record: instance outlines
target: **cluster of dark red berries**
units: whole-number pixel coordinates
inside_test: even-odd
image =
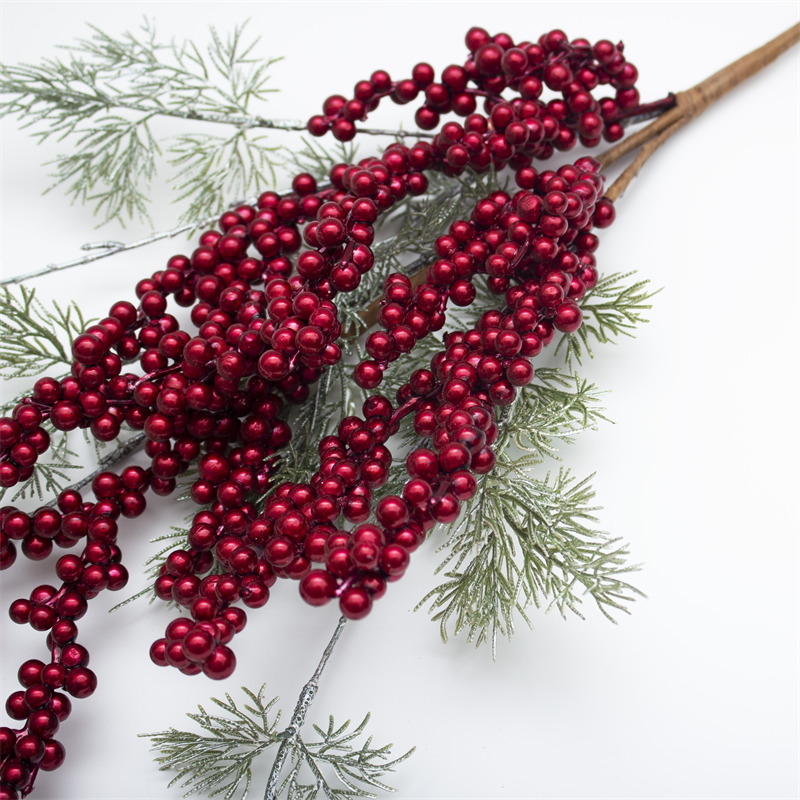
[[[360,619],[408,566],[409,558],[434,524],[452,522],[495,462],[496,408],[508,405],[533,376],[532,360],[558,331],[572,332],[582,324],[578,301],[597,281],[594,228],[613,222],[613,205],[604,198],[598,162],[587,156],[557,170],[537,171],[530,162],[581,138],[587,145],[615,135],[612,116],[635,105],[634,70],[611,43],[569,42],[559,30],[516,48],[508,37],[472,29],[466,39],[472,55],[464,68],[449,67],[438,85],[426,64],[414,69],[414,80],[393,84],[383,72],[356,86],[356,101],[330,100],[312,130],[349,138],[353,122],[388,94],[405,102],[422,88],[427,101],[416,117],[428,129],[448,110],[467,115],[466,126],[447,122],[432,143],[392,144],[380,157],[334,166],[324,187],[308,174],[297,175],[285,196],[266,191],[257,201],[221,215],[218,230],[205,232],[190,256],[179,255],[136,286],[137,304],[115,302],[107,317],[74,339],[72,374],[62,379],[42,378],[8,418],[0,419],[0,484],[7,488],[27,479],[50,443],[45,424],[62,431],[86,427],[98,440],[113,441],[124,426],[144,433],[148,464],[95,475],[92,502],[73,489],[31,514],[10,506],[0,509],[0,567],[10,567],[18,550],[33,560],[46,558],[55,546],[83,549],[57,559],[59,587],[44,585],[12,604],[11,618],[47,634],[51,662],[26,661],[18,674],[23,688],[9,697],[6,710],[22,727],[0,729],[0,800],[27,795],[38,769],[53,769],[63,761],[63,747],[52,737],[70,709],[68,697],[89,696],[97,685],[75,625],[99,591],[121,589],[128,579],[117,543],[118,519],[143,514],[148,489],[161,496],[174,492],[178,476],[197,464],[191,497],[198,504],[185,547],[169,554],[154,585],[157,596],[183,609],[150,650],[154,663],[218,679],[230,676],[236,664],[230,641],[246,624],[246,609],[262,607],[278,577],[297,579],[302,597],[314,606],[336,599],[344,616]],[[342,357],[336,295],[353,291],[373,264],[374,223],[394,203],[427,190],[426,172],[488,167],[513,164],[519,192],[495,192],[477,203],[469,220],[456,221],[436,242],[435,258],[419,283],[400,273],[386,276],[380,314],[382,327],[367,338],[368,359],[355,368],[355,380],[366,389],[375,389],[389,365],[445,324],[448,303],[470,305],[479,279],[499,298],[497,308],[485,310],[476,328],[448,333],[429,367],[412,373],[393,400],[376,393],[367,398],[360,417],[347,417],[319,446],[319,467],[306,483],[273,484],[281,450],[292,437],[284,409],[309,398],[309,386]],[[407,416],[429,446],[415,448],[405,461],[409,478],[400,495],[374,497],[390,476],[389,440]],[[612,82],[618,89],[613,114],[588,95],[595,84]],[[169,298],[189,312],[196,332],[190,335],[167,310]],[[538,100],[543,82],[566,97],[544,106]],[[509,103],[498,96],[507,86],[521,96]],[[487,115],[475,113],[475,97],[485,97]],[[589,132],[587,114],[602,121]],[[142,372],[123,371],[137,359]],[[261,509],[254,501],[270,492]]]
[[[531,166],[518,171],[517,184],[525,188],[512,197],[500,190],[477,204],[470,219],[451,224],[449,235],[440,237],[434,246],[438,258],[425,272],[425,282],[414,288],[404,275],[391,275],[386,281],[379,321],[386,330],[371,333],[365,347],[371,359],[362,361],[355,370],[355,379],[364,389],[373,389],[381,383],[382,374],[390,362],[411,351],[418,340],[443,327],[448,300],[460,307],[469,306],[476,298],[475,276],[485,273],[489,290],[501,295],[514,283],[531,287],[529,307],[551,319],[561,332],[573,332],[581,324],[581,313],[576,301],[595,284],[597,276],[591,254],[597,247],[597,239],[589,230],[594,224],[603,227],[613,219],[613,206],[601,197],[603,184],[593,159],[580,159],[577,164],[538,174]],[[514,321],[515,327],[525,326],[520,318]]]
[[[470,53],[464,64],[446,66],[437,82],[433,67],[425,62],[415,65],[411,78],[395,81],[382,69],[356,84],[351,100],[337,94],[326,99],[322,114],[309,119],[308,132],[320,137],[329,131],[340,141],[350,141],[357,133],[356,121],[363,121],[387,97],[399,105],[423,98],[414,119],[421,130],[437,129],[442,114],[453,113],[467,119],[459,136],[451,125],[443,127],[433,143],[444,150],[447,166],[458,173],[468,166],[481,171],[493,163],[517,167],[529,165],[532,159],[548,158],[554,150],[567,151],[579,141],[588,148],[598,145],[602,138],[610,142],[620,139],[624,132],[622,122],[637,111],[640,96],[635,86],[639,71],[623,57],[623,46],[603,39],[593,45],[586,39],[569,40],[563,31],[555,30],[541,36],[537,42],[515,42],[506,34],[491,36],[482,28],[471,28],[465,40]],[[614,96],[595,99],[591,93],[601,85],[614,89]],[[488,121],[475,114],[481,100],[488,115]],[[544,88],[558,94],[548,102],[541,99]],[[510,91],[516,96],[510,100],[503,97]]]

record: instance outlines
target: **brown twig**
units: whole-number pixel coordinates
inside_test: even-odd
[[[639,170],[656,149],[681,128],[738,85],[761,70],[790,48],[800,41],[800,23],[798,23],[769,42],[737,60],[686,91],[677,93],[675,106],[664,113],[647,126],[600,155],[599,160],[605,169],[641,147],[640,152],[632,163],[612,185],[605,195],[614,201],[620,197]]]
[[[374,299],[370,304],[360,315],[364,322],[367,330],[376,324],[381,307],[383,296]],[[426,281],[428,273],[428,268],[430,262],[426,261],[421,267],[408,275],[412,288],[416,288]],[[350,335],[357,333],[351,330]]]
[[[620,197],[641,168],[659,147],[677,130],[682,126],[678,120],[658,133],[658,134],[644,143],[633,161],[614,182],[605,193],[606,198],[615,201]]]

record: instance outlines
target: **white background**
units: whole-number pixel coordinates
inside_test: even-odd
[[[359,718],[370,710],[376,742],[395,742],[397,753],[416,745],[416,753],[391,780],[401,798],[784,798],[798,797],[798,193],[798,48],[670,139],[619,203],[616,225],[600,234],[599,267],[603,272],[635,270],[662,290],[638,338],[601,348],[585,373],[607,390],[607,413],[616,423],[584,436],[563,455],[580,477],[595,471],[601,526],[631,543],[632,560],[644,566],[633,582],[648,596],[614,627],[587,605],[587,621],[534,612],[534,632],[521,625],[512,643],[500,642],[497,661],[462,641],[440,644],[437,627],[412,608],[433,584],[434,543],[415,554],[412,566],[365,621],[348,626],[308,720]],[[54,56],[54,46],[85,34],[87,21],[115,33],[136,26],[145,12],[164,34],[205,40],[209,23],[224,32],[246,17],[262,36],[263,55],[287,57],[275,69],[275,86],[282,89],[260,113],[278,118],[308,118],[334,92],[346,93],[378,67],[404,78],[419,59],[440,68],[464,59],[463,34],[474,24],[530,40],[557,26],[573,37],[623,39],[628,57],[639,67],[642,99],[654,99],[691,85],[797,22],[798,3],[231,3],[3,3],[0,21],[3,62],[14,63]],[[146,652],[172,615],[140,601],[107,616],[118,596],[100,596],[79,626],[101,684],[93,698],[77,702],[60,735],[69,755],[61,770],[40,776],[34,797],[44,800],[109,800],[180,797],[153,765],[147,743],[136,734],[184,724],[183,714],[214,694],[267,684],[268,696],[280,695],[288,712],[335,625],[336,609],[312,610],[282,583],[235,642],[240,667],[223,685],[151,666]],[[37,148],[12,119],[1,124],[0,261],[3,277],[74,257],[86,240],[138,238],[151,227],[95,229],[89,210],[71,206],[59,191],[43,196],[52,149]],[[134,282],[191,245],[179,242],[127,254],[36,283],[43,297],[76,298],[88,314],[102,314],[115,299],[132,298]],[[169,502],[160,502],[142,520],[125,524],[121,541],[137,589],[143,584],[140,566],[152,548],[147,542],[179,517]],[[17,688],[15,672],[22,659],[45,656],[42,635],[7,621],[2,622],[2,697]],[[19,563],[2,577],[2,606],[51,579],[50,565]],[[179,211],[157,202],[154,229],[171,228]],[[402,121],[405,110],[393,106],[378,119],[386,125]]]

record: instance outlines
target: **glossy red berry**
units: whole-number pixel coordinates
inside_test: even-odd
[[[211,654],[202,664],[202,671],[208,677],[214,680],[221,680],[230,676],[235,669],[236,663],[236,659],[233,651],[224,644],[220,644],[215,648]]]
[[[333,598],[337,583],[336,579],[330,572],[323,570],[315,570],[310,572],[301,580],[299,588],[301,596],[308,603],[315,606],[322,605],[328,602]]]
[[[370,611],[372,607],[372,596],[366,589],[358,587],[347,588],[341,595],[339,602],[340,608],[342,615],[350,619],[356,620],[364,618]]]

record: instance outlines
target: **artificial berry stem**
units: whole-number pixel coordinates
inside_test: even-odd
[[[615,118],[617,121],[624,120],[631,122],[643,122],[658,116],[676,106],[676,97],[672,92],[665,97],[659,100],[641,104],[627,111],[621,112]]]
[[[636,169],[628,169],[609,189],[605,195],[614,200],[620,197],[639,170],[656,149],[681,128],[738,85],[758,72],[800,41],[800,24],[799,22],[775,38],[725,67],[689,89],[676,94],[674,107],[657,117],[651,124],[614,146],[598,157],[602,167],[606,169],[630,153],[651,142],[656,144],[647,149],[643,158],[636,160]]]
[[[42,378],[8,418],[0,418],[0,485],[9,487],[29,478],[50,441],[43,420],[64,432],[87,426],[102,442],[117,439],[122,422],[144,432],[150,465],[89,476],[97,502],[87,503],[75,489],[62,492],[56,505],[29,514],[9,506],[0,510],[0,568],[13,564],[17,540],[26,556],[37,559],[88,538],[82,556],[62,556],[55,567],[63,589],[45,586],[12,604],[11,619],[51,633],[54,664],[27,661],[7,708],[25,727],[0,729],[0,800],[16,800],[30,790],[35,772],[59,766],[64,750],[52,739],[60,698],[49,691],[64,685],[76,698],[92,693],[95,680],[84,668],[88,653],[73,641],[87,601],[105,588],[120,589],[127,579],[116,543],[118,517],[138,517],[146,508],[144,493],[172,494],[178,476],[197,462],[191,497],[198,506],[184,548],[170,552],[154,585],[156,596],[187,609],[150,648],[153,663],[216,679],[231,676],[237,662],[229,643],[247,622],[246,611],[264,606],[278,577],[298,581],[300,594],[313,607],[338,599],[343,617],[299,699],[269,777],[265,798],[275,798],[280,774],[346,619],[361,619],[405,571],[413,553],[437,523],[453,523],[495,465],[499,410],[535,377],[532,361],[558,332],[573,333],[582,325],[580,302],[597,283],[595,232],[615,220],[599,162],[589,156],[541,172],[532,163],[580,144],[590,148],[625,135],[619,119],[662,112],[614,198],[667,136],[798,39],[796,28],[682,95],[641,106],[635,84],[639,73],[612,41],[570,40],[558,29],[516,47],[509,36],[472,28],[465,38],[470,55],[464,66],[446,67],[438,84],[430,64],[416,64],[409,79],[395,82],[381,69],[356,85],[352,100],[334,94],[308,123],[310,133],[350,141],[383,97],[404,104],[420,96],[418,126],[431,131],[452,110],[465,122],[446,122],[430,143],[392,144],[379,157],[333,166],[323,187],[305,172],[294,177],[291,194],[263,193],[256,202],[225,213],[190,256],[172,256],[167,265],[135,285],[138,303],[116,302],[106,318],[74,339],[72,374],[62,379]],[[413,278],[395,272],[386,277],[377,315],[384,330],[371,333],[353,379],[363,389],[376,389],[387,366],[445,325],[449,306],[467,307],[476,300],[476,279],[498,298],[470,329],[449,331],[427,369],[414,370],[392,399],[375,393],[318,444],[318,466],[307,482],[271,484],[280,450],[291,440],[291,428],[279,415],[284,403],[306,403],[311,385],[342,359],[337,296],[354,291],[374,263],[375,222],[399,201],[428,192],[427,171],[453,176],[508,166],[514,168],[517,192],[493,191],[436,241],[431,262]],[[412,412],[414,433],[427,442],[408,453],[402,494],[375,495],[388,481],[393,461],[389,445],[401,418]],[[167,310],[168,298],[190,311],[197,335],[190,335]],[[593,98],[600,85],[613,87],[616,97]],[[143,377],[122,370],[138,358]],[[540,99],[543,87],[561,95],[546,103]],[[501,95],[507,88],[519,96],[506,102]],[[254,502],[269,493],[262,510]]]
[[[423,397],[414,397],[408,400],[393,413],[388,422],[389,428],[392,429],[406,416],[412,411],[416,409],[422,401]]]

